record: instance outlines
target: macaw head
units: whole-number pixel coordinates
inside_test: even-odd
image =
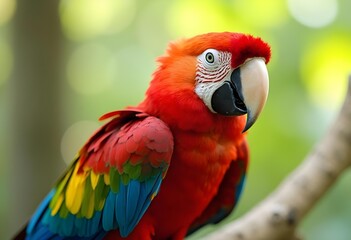
[[[270,59],[270,46],[259,38],[248,35],[237,33],[225,32],[223,33],[210,33],[196,36],[189,39],[185,39],[170,44],[167,55],[159,59],[160,65],[158,71],[154,74],[154,78],[147,93],[148,97],[160,100],[165,104],[170,101],[168,108],[175,106],[179,112],[184,111],[182,115],[187,114],[192,114],[194,118],[201,116],[199,109],[206,107],[208,112],[218,115],[229,116],[236,116],[247,115],[246,122],[243,131],[248,130],[254,123],[262,110],[267,98],[269,85],[268,74],[266,66]]]

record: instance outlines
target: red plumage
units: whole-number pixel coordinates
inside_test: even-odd
[[[106,194],[110,187],[119,200],[131,200],[124,206],[117,206],[106,202],[115,200],[106,195],[105,207],[101,210],[96,205],[94,210],[102,212],[101,222],[95,215],[89,216],[107,232],[103,239],[182,239],[188,234],[208,223],[216,223],[228,215],[234,207],[240,194],[248,163],[248,149],[243,131],[247,116],[229,116],[213,113],[195,91],[197,66],[199,62],[199,56],[209,48],[231,53],[230,68],[235,69],[253,58],[263,59],[266,64],[270,59],[270,47],[260,39],[244,34],[224,32],[225,33],[210,33],[179,41],[170,45],[166,55],[158,59],[159,65],[147,90],[145,100],[136,107],[104,114],[100,119],[109,121],[92,136],[82,148],[76,161],[68,171],[66,177],[62,178],[56,188],[65,193],[62,198],[67,197],[71,180],[80,185],[82,176],[91,176],[92,191],[99,184]],[[47,234],[45,227],[58,232],[48,234],[60,234],[60,229],[56,226],[61,225],[70,227],[64,219],[56,218],[52,213],[54,225],[42,220],[45,211],[51,211],[47,206],[39,209],[27,233],[36,236],[35,231],[41,227],[41,231]],[[85,223],[80,221],[80,216],[72,216],[80,226],[61,232],[69,236],[75,232],[86,234]],[[130,225],[136,219],[132,214],[131,219],[118,216],[126,207],[141,216],[140,222]],[[61,203],[58,199],[62,200],[56,192],[49,207],[57,210]],[[78,213],[87,215],[89,206],[82,210],[73,205]],[[116,213],[116,218],[112,217],[105,211],[107,207]],[[108,183],[120,178],[124,180],[124,184]],[[146,201],[143,207],[138,207],[138,201]],[[155,180],[155,176],[162,176],[163,180]],[[147,193],[142,193],[141,188],[149,189]],[[73,171],[75,165],[79,167],[77,173]],[[87,234],[93,238],[97,232]],[[162,183],[160,189],[155,183]],[[122,230],[126,238],[121,237]],[[70,206],[63,210],[70,211]],[[147,180],[154,184],[149,186]],[[133,195],[140,199],[132,199]],[[124,190],[127,195],[121,195]],[[118,219],[118,226],[114,225]],[[145,204],[151,202],[150,206]],[[111,221],[106,217],[111,217]],[[106,180],[107,175],[110,179]]]

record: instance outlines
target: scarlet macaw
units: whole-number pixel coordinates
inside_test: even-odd
[[[243,185],[248,162],[248,150],[244,132],[254,124],[266,101],[268,93],[268,75],[266,65],[270,59],[270,47],[259,38],[239,33],[224,32],[205,34],[171,43],[166,54],[158,59],[159,66],[154,74],[145,98],[138,106],[105,114],[100,120],[109,119],[86,143],[68,169],[40,205],[25,228],[16,239],[145,239],[181,239],[206,224],[219,222],[230,213],[238,201]]]

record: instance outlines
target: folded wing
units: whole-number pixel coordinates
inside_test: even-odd
[[[134,229],[158,192],[163,179],[169,166],[173,150],[173,137],[168,127],[159,119],[148,115],[138,110],[124,110],[113,112],[105,115],[100,119],[113,118],[109,122],[100,128],[88,141],[81,150],[76,159],[38,208],[27,226],[27,239],[43,239],[51,237],[58,239],[62,237],[80,237],[84,239],[101,239],[107,231],[119,229],[121,236],[125,237]]]

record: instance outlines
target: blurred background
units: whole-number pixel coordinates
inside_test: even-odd
[[[84,142],[100,124],[97,120],[103,113],[136,104],[142,100],[152,73],[156,67],[155,58],[163,53],[169,41],[211,31],[238,31],[260,36],[272,46],[272,60],[268,67],[270,74],[270,95],[266,106],[259,120],[250,131],[251,162],[245,191],[236,211],[227,221],[239,217],[267,196],[303,159],[313,147],[316,141],[323,136],[328,126],[336,115],[346,91],[347,77],[351,70],[351,1],[345,0],[178,0],[165,1],[161,0],[138,1],[134,0],[72,0],[50,1],[44,0],[30,1],[0,0],[0,219],[0,239],[9,239],[26,221]],[[348,239],[351,234],[351,194],[350,190],[351,172],[346,172],[336,184],[304,220],[300,230],[305,239],[334,240]],[[216,228],[212,225],[188,239],[200,239],[203,234]]]

